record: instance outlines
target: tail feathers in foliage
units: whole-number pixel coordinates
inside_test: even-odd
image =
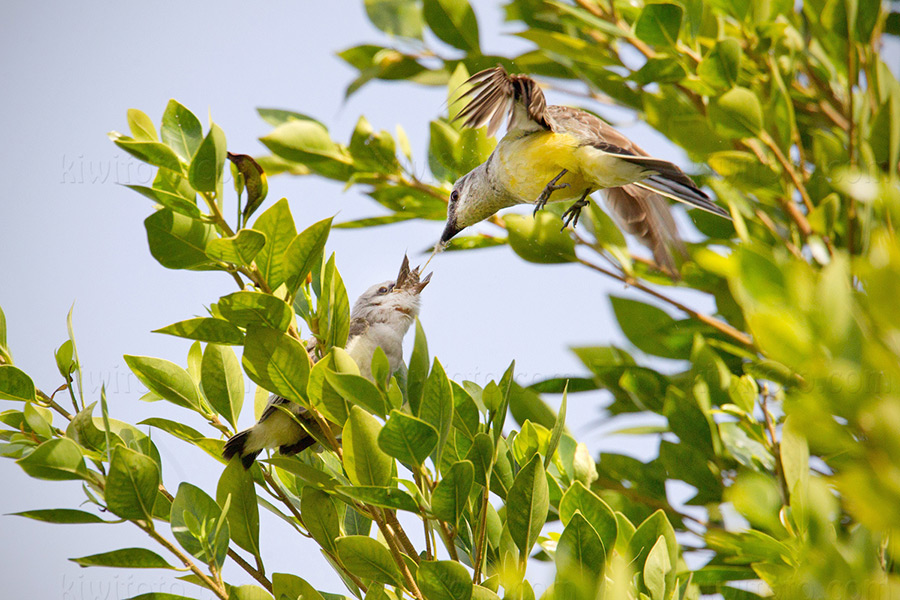
[[[233,436],[224,444],[223,455],[228,461],[234,456],[239,456],[242,464],[245,469],[249,469],[256,459],[260,452],[259,450],[250,452],[246,451],[245,447],[249,439],[250,430],[245,430]]]

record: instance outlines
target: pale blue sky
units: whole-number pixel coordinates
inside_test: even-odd
[[[155,415],[185,419],[184,411],[137,401],[143,391],[122,361],[122,354],[147,354],[184,364],[189,342],[149,331],[204,312],[203,306],[234,290],[234,282],[224,274],[167,271],[148,253],[142,221],[152,210],[150,202],[116,183],[140,183],[149,173],[106,139],[109,129],[126,130],[125,110],[140,107],[157,123],[168,99],[174,97],[204,118],[208,110],[225,131],[231,151],[258,154],[264,150],[256,139],[270,129],[254,114],[257,106],[295,109],[321,118],[339,140],[347,140],[360,113],[376,127],[392,131],[399,122],[410,135],[424,175],[428,121],[444,111],[445,90],[375,82],[344,103],[343,92],[355,73],[333,54],[356,43],[386,41],[366,20],[361,1],[248,3],[102,2],[41,4],[14,0],[5,3],[0,30],[0,61],[3,205],[0,221],[1,303],[9,324],[9,343],[16,362],[47,392],[60,383],[52,352],[66,338],[65,315],[74,300],[76,333],[89,401],[97,400],[101,381],[106,383],[112,417],[134,422]],[[608,293],[632,294],[617,284],[574,267],[546,267],[525,263],[505,248],[440,256],[431,264],[436,275],[423,296],[422,320],[432,349],[453,378],[486,382],[516,358],[520,383],[562,374],[585,374],[568,346],[622,344],[623,337],[610,316]],[[154,546],[131,526],[57,526],[2,515],[4,598],[120,599],[150,591],[178,592],[167,572],[79,568],[65,559],[131,546]],[[372,283],[392,277],[405,250],[413,259],[439,236],[442,224],[414,222],[361,231],[333,233],[330,242],[352,299]],[[338,221],[380,214],[380,208],[361,194],[317,178],[270,178],[269,200],[288,197],[299,228],[339,212]],[[313,545],[289,535],[285,527],[263,511],[262,549],[270,572],[294,571],[328,592],[342,587]],[[0,514],[38,508],[75,507],[83,497],[78,483],[32,481],[10,460],[0,460]],[[164,462],[164,480],[171,491],[187,478],[213,493],[222,466],[181,442],[154,431]],[[602,392],[572,397],[568,425],[594,449],[627,447],[645,458],[654,454],[656,443],[601,436]],[[516,29],[503,22],[499,3],[476,2],[485,51],[506,54],[527,48],[529,44],[505,34]],[[684,162],[683,155],[645,127],[626,124],[623,130],[662,157]],[[225,574],[237,583],[250,581],[229,562]],[[252,422],[252,386],[241,422]],[[188,424],[205,430],[200,420],[188,417]]]

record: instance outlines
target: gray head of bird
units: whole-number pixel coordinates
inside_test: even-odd
[[[455,183],[448,202],[448,214],[445,228],[441,236],[440,243],[445,245],[458,233],[467,227],[475,224],[491,216],[504,205],[497,205],[497,195],[495,190],[491,189],[486,163],[483,163],[467,174],[458,179]]]
[[[357,300],[352,311],[352,318],[361,318],[371,323],[380,322],[384,323],[403,322],[412,322],[418,314],[420,306],[420,294],[430,281],[432,273],[420,279],[419,268],[410,269],[408,257],[405,256],[396,279],[376,284],[367,289]]]

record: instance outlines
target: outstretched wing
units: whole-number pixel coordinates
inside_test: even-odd
[[[481,71],[469,78],[463,85],[469,84],[473,86],[459,97],[457,101],[470,98],[465,106],[454,119],[464,119],[464,127],[478,128],[487,125],[488,135],[494,135],[504,119],[508,114],[507,132],[530,132],[551,129],[546,103],[543,93],[537,83],[527,75],[509,74],[501,65]]]

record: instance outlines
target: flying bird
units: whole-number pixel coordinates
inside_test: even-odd
[[[507,131],[489,158],[455,183],[449,201],[447,222],[440,241],[444,245],[461,230],[489,217],[502,208],[524,203],[535,204],[535,212],[551,201],[575,200],[563,215],[564,225],[576,224],[581,209],[589,204],[588,197],[594,190],[608,190],[607,201],[622,226],[651,248],[661,265],[672,266],[670,247],[683,249],[665,199],[669,198],[729,219],[729,213],[715,203],[680,169],[670,162],[652,157],[626,137],[599,118],[583,110],[566,106],[548,105],[536,81],[526,75],[510,74],[501,66],[475,73],[466,83],[473,86],[459,98],[469,100],[455,119],[463,119],[464,126],[475,128],[487,125],[488,135],[494,135],[503,121],[507,119]]]
[[[419,268],[410,270],[408,257],[404,257],[397,279],[372,285],[357,299],[351,312],[350,330],[346,350],[356,363],[362,376],[372,380],[371,363],[376,348],[381,347],[388,359],[391,373],[397,371],[403,364],[402,345],[404,336],[419,313],[421,292],[430,281],[431,273],[420,281]],[[282,455],[295,454],[315,444],[316,439],[307,431],[318,427],[317,423],[303,406],[273,394],[255,425],[231,437],[224,446],[223,455],[227,460],[238,455],[245,468],[250,468],[262,449],[278,447]]]

